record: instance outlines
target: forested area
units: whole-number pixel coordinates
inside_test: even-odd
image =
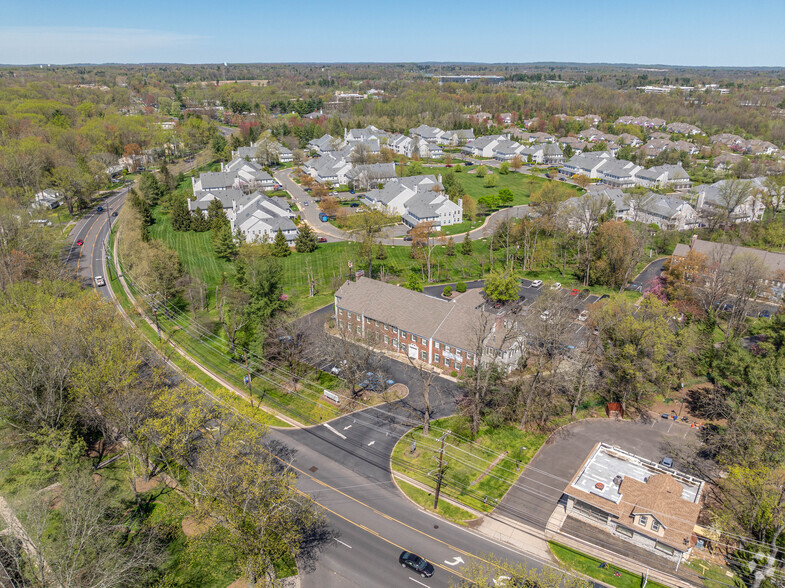
[[[294,455],[284,446],[267,438],[265,428],[206,398],[201,390],[181,379],[108,302],[81,288],[63,259],[65,245],[58,232],[27,224],[14,200],[0,198],[0,350],[0,513],[5,531],[0,538],[0,575],[8,586],[189,586],[231,582],[241,576],[249,586],[313,568],[318,550],[334,536],[309,498],[296,490],[294,474],[287,465]],[[150,243],[136,263],[159,270],[177,262]],[[136,243],[143,243],[140,223]],[[248,283],[256,283],[249,268]]]

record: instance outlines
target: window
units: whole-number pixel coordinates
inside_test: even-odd
[[[401,331],[401,339],[405,340],[407,337],[407,333],[403,331]]]
[[[343,311],[344,310],[340,309],[339,308],[338,313],[341,316],[343,316]]]
[[[641,526],[646,527],[648,522],[648,516],[645,515],[641,515],[639,519],[638,524]]]
[[[342,320],[338,320],[338,325],[340,329],[344,329],[343,328],[344,325]]]
[[[462,364],[457,362],[454,364],[454,368],[456,371],[460,371],[462,368]]]
[[[392,332],[395,333],[393,334],[398,333],[398,329],[396,327],[392,327]]]
[[[383,328],[384,330],[388,330],[389,328],[390,327],[386,324],[384,324]]]
[[[427,342],[426,338],[422,337],[421,339],[421,343],[426,346]]]
[[[458,358],[461,358],[462,356],[462,351],[458,349],[456,349],[455,353]]]
[[[653,531],[659,531],[661,526],[659,522],[657,520],[653,520],[652,522],[651,529]]]
[[[449,358],[445,358],[444,361],[444,363],[446,367],[450,367],[451,363],[451,360]]]
[[[352,318],[352,313],[348,311],[347,312],[347,318],[350,319]]]
[[[389,344],[389,337],[385,335],[384,338],[384,342],[385,344]]]
[[[440,346],[439,342],[434,342],[434,348],[439,350]]]
[[[676,549],[658,541],[655,545],[655,549],[664,553],[671,556],[676,553]]]
[[[358,335],[362,333],[362,330],[360,326],[357,326],[356,329],[356,331]]]
[[[632,538],[634,534],[632,530],[622,526],[618,525],[616,527],[616,533],[625,537]]]
[[[445,353],[449,353],[450,351],[450,346],[446,345],[444,347],[444,351]]]
[[[423,350],[422,350],[420,354],[422,360],[426,361],[427,359],[427,352]]]
[[[402,353],[406,353],[407,349],[406,345],[405,344],[401,344],[400,346],[400,350]]]
[[[472,354],[471,352],[467,352],[466,354],[466,358],[467,360],[471,360],[472,358]]]
[[[434,354],[434,363],[439,363],[440,361],[440,355],[438,354]]]

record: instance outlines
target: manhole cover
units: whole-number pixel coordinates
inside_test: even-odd
[[[434,525],[433,527],[434,529],[438,529],[439,527],[439,525]]]
[[[313,473],[315,473],[318,469],[318,467],[316,466],[312,466],[312,467],[308,469]]]

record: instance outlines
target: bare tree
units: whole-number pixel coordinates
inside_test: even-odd
[[[424,404],[422,417],[423,419],[423,433],[428,436],[431,415],[432,411],[431,400],[431,390],[436,388],[434,381],[438,375],[438,371],[434,368],[422,362],[417,361],[407,354],[407,358],[410,364],[416,369],[422,385],[421,391]]]
[[[432,282],[432,259],[433,253],[436,247],[445,243],[445,236],[439,231],[434,230],[435,226],[433,221],[425,221],[419,223],[411,230],[410,234],[412,238],[412,247],[419,247],[423,254],[426,265],[427,274],[426,278],[428,282]]]
[[[591,248],[591,240],[592,234],[606,210],[610,201],[604,194],[586,194],[586,195],[568,200],[564,208],[564,212],[568,225],[574,228],[579,242],[585,270],[584,279],[584,286],[588,286],[589,282],[592,259]]]
[[[380,355],[376,349],[380,343],[379,338],[369,331],[364,333],[361,324],[349,319],[344,323],[340,321],[334,334],[324,333],[321,347],[326,355],[339,369],[341,378],[345,381],[352,397],[356,396],[362,391],[361,384],[369,380],[369,373],[373,373],[377,382],[384,382],[383,366]]]
[[[162,561],[164,553],[161,542],[150,530],[143,527],[131,532],[125,521],[125,512],[114,507],[111,490],[99,478],[95,479],[89,470],[82,469],[67,474],[62,481],[58,499],[48,492],[34,493],[23,507],[26,533],[38,556],[38,561],[31,560],[29,551],[9,548],[9,543],[0,543],[0,560],[6,572],[23,571],[30,585],[44,587],[55,585],[64,588],[104,588],[142,585],[146,575]]]
[[[738,209],[753,195],[752,184],[749,180],[730,179],[723,182],[718,191],[716,215],[718,215],[720,226],[730,227],[734,221],[734,215],[738,214]]]

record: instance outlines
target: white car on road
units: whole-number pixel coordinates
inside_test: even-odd
[[[533,280],[530,287],[535,288],[539,288],[543,285],[543,281],[541,280]]]
[[[550,288],[552,290],[560,290],[562,287],[561,283],[557,282],[553,283]]]
[[[95,285],[100,287],[105,285],[105,281],[103,277],[104,276],[96,275],[94,278]]]

